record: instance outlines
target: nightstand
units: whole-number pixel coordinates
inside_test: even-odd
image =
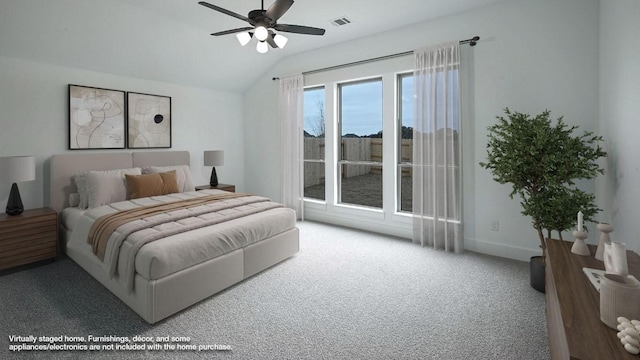
[[[25,210],[22,214],[11,216],[4,213],[0,214],[0,270],[8,269],[48,259],[54,259],[57,255],[58,221],[57,216],[57,212],[49,208],[40,208],[36,209]]]
[[[205,185],[196,186],[194,190],[199,190],[216,189],[231,192],[235,192],[235,185],[227,184],[223,184],[219,183],[217,186]]]

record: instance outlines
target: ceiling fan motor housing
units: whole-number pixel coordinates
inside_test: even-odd
[[[276,21],[269,18],[269,17],[265,16],[266,10],[253,10],[249,12],[248,17],[253,23],[251,24],[257,26],[261,25],[261,24],[267,28],[271,28],[276,25]]]
[[[307,26],[286,24],[278,24],[277,20],[289,10],[295,0],[275,0],[267,10],[264,9],[264,1],[262,1],[262,9],[258,9],[250,11],[247,17],[204,1],[199,1],[198,4],[232,17],[248,22],[254,28],[248,27],[243,27],[212,33],[211,36],[218,36],[244,32],[249,32],[253,30],[260,30],[261,35],[259,39],[261,41],[265,40],[273,47],[279,47],[274,39],[278,36],[272,30],[282,32],[312,35],[324,35],[325,31],[324,29]],[[263,32],[262,27],[267,30]]]

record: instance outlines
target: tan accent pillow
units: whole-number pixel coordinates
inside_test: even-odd
[[[129,198],[133,199],[152,196],[156,196],[179,192],[178,188],[176,170],[167,172],[138,175],[131,175],[125,174]]]
[[[172,170],[176,170],[177,175],[177,179],[179,192],[196,191],[191,178],[190,170],[188,165],[179,165],[177,166],[150,166],[142,168],[142,174],[157,173],[167,172]]]

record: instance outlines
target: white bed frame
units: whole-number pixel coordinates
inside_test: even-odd
[[[290,257],[299,251],[299,231],[295,227],[283,233],[207,261],[156,280],[149,280],[135,274],[134,290],[131,294],[116,280],[111,278],[100,268],[97,257],[91,258],[67,248],[65,243],[71,233],[60,224],[60,237],[65,253],[136,312],[147,322],[155,323],[261,271]],[[190,165],[190,156],[188,151],[153,151],[155,152],[81,153],[69,153],[52,155],[48,163],[50,178],[50,207],[59,212],[68,206],[69,194],[78,191],[71,180],[71,176],[77,173],[92,170],[106,170],[136,167],[157,166]]]

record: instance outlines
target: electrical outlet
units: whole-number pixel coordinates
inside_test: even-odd
[[[497,220],[493,220],[491,224],[491,231],[499,231],[499,221]]]

